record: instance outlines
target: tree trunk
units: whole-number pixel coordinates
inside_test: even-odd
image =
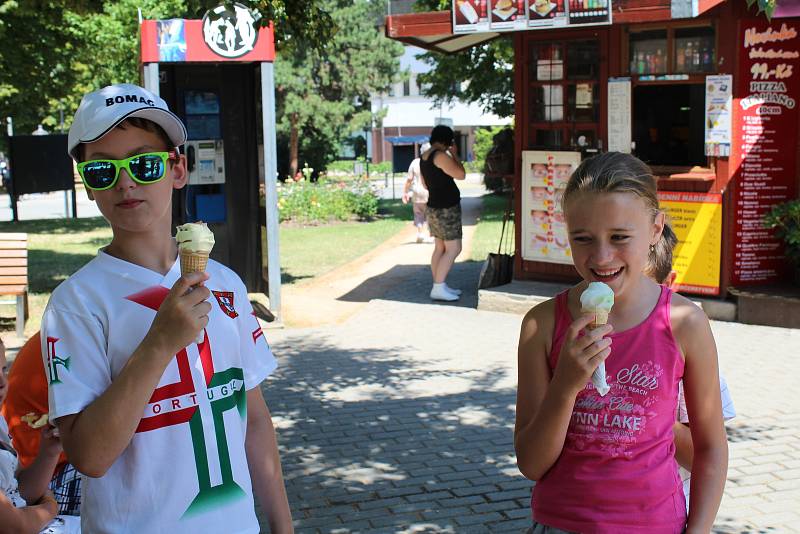
[[[297,113],[292,113],[290,120],[291,125],[290,128],[290,177],[294,179],[298,171],[299,166],[298,161],[298,144]]]

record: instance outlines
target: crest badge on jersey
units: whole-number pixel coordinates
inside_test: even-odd
[[[229,291],[219,291],[211,290],[216,299],[222,311],[231,318],[236,318],[238,315],[234,307],[234,293]]]

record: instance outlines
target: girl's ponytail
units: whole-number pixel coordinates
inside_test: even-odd
[[[673,265],[673,251],[678,241],[677,237],[668,220],[666,220],[659,240],[651,249],[645,273],[660,284],[665,283],[671,273]]]

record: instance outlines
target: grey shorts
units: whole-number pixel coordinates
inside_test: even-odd
[[[428,206],[426,212],[430,233],[433,237],[447,241],[462,239],[461,207],[460,203],[452,207],[446,208],[433,208]]]
[[[414,225],[421,227],[426,221],[426,211],[427,207],[426,203],[420,203],[414,202],[413,205]]]

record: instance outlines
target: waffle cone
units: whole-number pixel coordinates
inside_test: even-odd
[[[181,251],[180,254],[181,274],[184,275],[196,272],[205,272],[209,256],[208,253],[199,252]]]
[[[608,312],[603,311],[599,310],[589,310],[585,313],[593,313],[595,316],[594,320],[589,324],[589,329],[594,329],[600,326],[607,324],[608,320]]]

